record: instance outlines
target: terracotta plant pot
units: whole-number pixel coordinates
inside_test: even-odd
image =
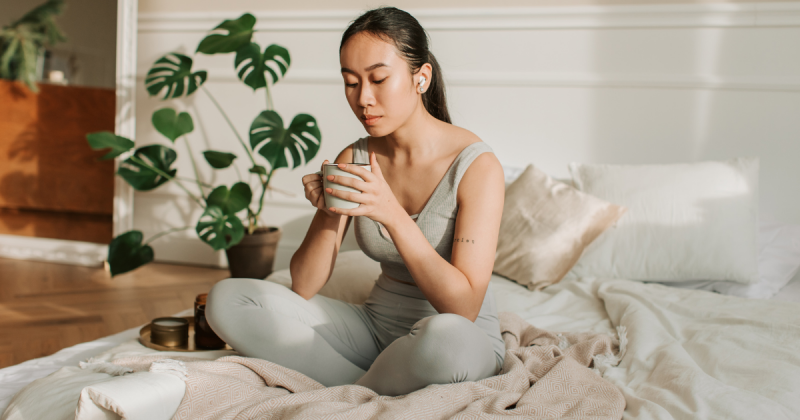
[[[240,242],[226,251],[231,277],[240,278],[248,278],[263,279],[272,273],[277,246],[282,233],[280,227],[265,227],[256,229],[252,235],[246,234]]]

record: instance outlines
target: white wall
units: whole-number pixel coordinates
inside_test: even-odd
[[[800,164],[800,2],[760,3],[462,9],[448,8],[410,10],[430,33],[433,50],[443,67],[454,122],[473,131],[490,144],[504,164],[521,167],[532,162],[553,176],[566,177],[569,161],[608,163],[665,163],[752,156],[761,157],[761,210],[769,218],[800,224]],[[347,10],[251,11],[260,19],[256,42],[281,44],[290,50],[293,62],[286,79],[274,87],[275,105],[285,120],[302,111],[316,116],[323,134],[322,150],[309,166],[277,172],[273,186],[297,194],[290,198],[275,193],[264,214],[264,222],[285,228],[275,269],[288,267],[288,259],[302,239],[314,210],[303,198],[300,178],[365,133],[344,100],[337,53],[341,32],[359,12],[357,7]],[[217,12],[145,12],[140,14],[137,144],[162,141],[149,123],[151,112],[165,104],[145,93],[142,78],[154,60],[171,49],[191,53],[207,31],[224,18],[237,18],[244,10]],[[244,137],[251,120],[263,109],[263,91],[256,95],[235,78],[232,55],[196,58],[196,68],[209,70],[208,87],[225,106]],[[135,194],[135,226],[149,236],[167,227],[193,224],[200,213],[173,184],[153,192]],[[174,105],[187,109],[195,116],[196,130],[189,136],[196,153],[206,147],[238,153],[243,174],[248,166],[233,136],[207,97],[201,93]],[[224,253],[213,253],[189,231],[154,242],[158,259],[225,266]],[[236,181],[235,171],[221,171],[217,180],[230,185]],[[185,176],[191,173],[190,163],[184,156],[177,167]],[[344,248],[357,247],[350,236]],[[185,155],[185,146],[179,142],[177,152]]]
[[[235,0],[220,1],[216,0],[139,0],[139,12],[148,13],[177,12],[194,11],[198,12],[219,11],[262,10],[362,10],[387,5],[405,9],[458,8],[492,7],[497,8],[520,7],[586,6],[631,5],[674,4],[715,4],[750,3],[746,0],[491,0],[397,0],[390,2],[382,0],[297,0],[293,1]]]

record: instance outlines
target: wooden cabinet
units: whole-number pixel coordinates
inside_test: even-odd
[[[92,88],[41,84],[39,93],[35,94],[19,83],[0,79],[0,234],[5,234],[84,241],[108,244],[112,238],[112,223],[114,188],[114,161],[97,161],[105,152],[90,150],[85,137],[88,132],[105,130],[114,131],[115,113],[115,91],[111,89]]]

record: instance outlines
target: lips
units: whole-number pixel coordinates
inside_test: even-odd
[[[366,114],[361,117],[362,121],[364,121],[366,125],[373,125],[377,123],[381,117],[379,116],[370,115]]]

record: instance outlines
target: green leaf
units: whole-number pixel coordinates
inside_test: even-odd
[[[250,44],[238,50],[235,59],[235,66],[238,70],[238,76],[243,82],[254,90],[266,87],[267,83],[264,73],[269,73],[271,77],[271,84],[277,83],[285,74],[291,62],[289,53],[287,49],[278,45],[271,45],[266,48],[262,55],[259,45],[255,43]]]
[[[163,108],[156,111],[152,114],[152,124],[159,132],[173,142],[182,135],[192,132],[194,128],[192,117],[186,111],[179,114],[172,108]]]
[[[263,175],[267,175],[267,171],[265,167],[258,165],[256,165],[249,169],[249,173],[253,173]]]
[[[133,230],[124,233],[113,239],[109,245],[107,260],[108,261],[112,277],[135,269],[148,263],[153,261],[154,257],[153,249],[148,245],[142,245],[143,235],[141,231]]]
[[[319,149],[321,141],[321,133],[314,117],[307,114],[298,114],[292,121],[288,129],[283,127],[283,121],[276,111],[263,111],[252,123],[250,129],[250,142],[252,149],[267,159],[272,170],[283,167],[291,168],[293,169],[301,165],[303,157],[307,163],[315,156]],[[291,162],[288,161],[286,154],[287,149],[291,157]]]
[[[86,134],[86,137],[90,147],[94,150],[110,148],[110,152],[98,160],[107,160],[112,159],[126,152],[134,147],[134,142],[124,137],[119,136],[109,131],[103,131]]]
[[[252,199],[252,191],[248,184],[241,182],[236,182],[229,191],[227,186],[220,186],[214,189],[209,195],[206,200],[207,206],[218,206],[227,214],[233,214],[246,208],[250,203]]]
[[[125,179],[135,190],[146,191],[151,190],[169,181],[169,178],[165,177],[135,160],[141,160],[164,173],[168,174],[171,178],[175,177],[177,169],[170,169],[170,167],[177,157],[176,151],[161,145],[150,145],[139,148],[135,151],[133,156],[125,160],[120,166],[117,173]]]
[[[196,226],[196,232],[201,239],[208,244],[215,250],[227,249],[239,243],[244,235],[244,227],[240,220],[235,215],[226,213],[218,206],[208,206],[202,215]]]
[[[158,95],[162,90],[166,89],[162,99],[177,98],[184,95],[189,96],[201,86],[205,81],[207,77],[207,71],[199,71],[192,73],[192,67],[193,61],[190,57],[177,53],[170,53],[157,60],[148,72],[145,81],[146,88],[150,96]]]
[[[207,54],[225,53],[234,52],[240,48],[250,43],[256,21],[255,17],[251,13],[246,13],[235,20],[225,20],[213,29],[216,30],[220,29],[228,31],[228,34],[210,34],[203,39],[198,46],[196,52]]]
[[[208,150],[203,152],[204,157],[211,167],[218,169],[223,169],[229,167],[237,156],[231,153]]]

